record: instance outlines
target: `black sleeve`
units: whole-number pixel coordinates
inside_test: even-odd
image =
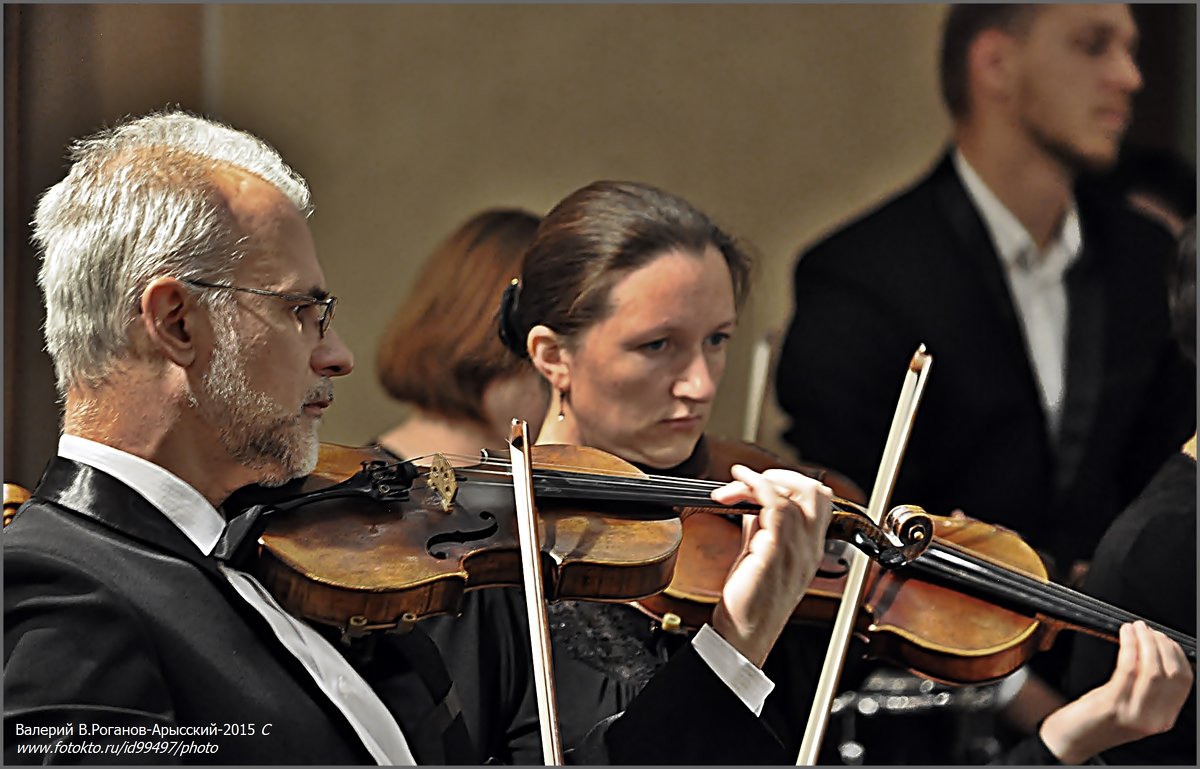
[[[1012,747],[1008,752],[992,763],[996,765],[1019,765],[1030,766],[1061,765],[1061,761],[1049,750],[1039,735],[1035,734],[1026,738]]]
[[[711,669],[688,642],[653,677],[621,713],[597,711],[579,730],[581,738],[564,739],[563,748],[568,764],[790,764],[774,734]],[[481,749],[478,760],[518,764],[542,764],[539,722],[523,600],[518,589],[501,588],[468,593],[461,616],[434,619],[421,624],[440,649],[455,684],[470,733]],[[586,696],[590,684],[558,677],[557,696],[560,704]]]
[[[571,755],[573,763],[649,764],[734,765],[791,764],[778,739],[765,725],[716,674],[689,642],[657,673],[623,713],[599,723]]]
[[[542,762],[539,725],[532,673],[528,631],[520,588],[506,588],[472,590],[465,595],[459,615],[434,617],[420,623],[418,629],[424,631],[437,647],[453,685],[453,704],[459,709],[475,753],[466,757],[448,751],[447,756],[459,755],[458,763],[537,764]]]

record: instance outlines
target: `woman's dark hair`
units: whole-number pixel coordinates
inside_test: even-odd
[[[597,181],[572,193],[554,207],[543,220],[526,255],[519,286],[511,286],[505,294],[500,321],[501,336],[512,351],[525,357],[528,331],[540,323],[569,338],[608,315],[610,289],[622,277],[673,248],[700,255],[711,245],[721,253],[729,269],[738,308],[742,305],[748,289],[752,261],[731,237],[687,201],[650,185],[632,182]]]
[[[483,390],[491,381],[526,370],[528,363],[510,353],[497,338],[495,308],[505,286],[519,274],[522,258],[541,221],[536,215],[517,209],[493,209],[476,214],[452,233],[427,260],[407,297],[403,300],[377,350],[378,380],[393,398],[446,417],[486,422],[482,409]]]

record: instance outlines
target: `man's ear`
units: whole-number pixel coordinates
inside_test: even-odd
[[[969,84],[973,102],[992,101],[1005,101],[1010,97],[1015,81],[1017,66],[1018,40],[1012,35],[996,27],[981,31],[970,45],[968,53]]]
[[[168,360],[182,367],[190,367],[197,359],[196,333],[206,334],[210,330],[207,315],[199,305],[194,296],[178,279],[166,276],[157,278],[150,283],[141,295],[139,321],[145,337],[145,343]]]
[[[539,324],[530,329],[527,338],[527,347],[533,365],[553,389],[569,393],[571,381],[571,354],[565,345],[563,337],[545,325]]]

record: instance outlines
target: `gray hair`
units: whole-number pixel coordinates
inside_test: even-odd
[[[72,164],[65,178],[44,192],[35,211],[33,242],[43,256],[38,279],[46,303],[45,341],[55,368],[60,395],[73,386],[97,387],[102,384],[116,362],[130,354],[129,326],[136,316],[141,293],[154,278],[167,275],[188,279],[227,280],[244,252],[245,241],[215,185],[214,172],[231,166],[258,176],[287,196],[306,217],[313,211],[306,181],[283,161],[278,152],[257,137],[208,119],[179,111],[165,111],[134,119],[72,143],[69,153]],[[202,292],[201,301],[214,309],[228,307],[231,300],[224,292]]]

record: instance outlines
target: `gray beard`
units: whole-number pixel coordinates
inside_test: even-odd
[[[245,362],[234,324],[214,322],[218,341],[209,369],[201,378],[198,394],[189,400],[205,420],[217,427],[220,444],[236,461],[260,474],[257,482],[265,486],[278,486],[294,478],[309,474],[316,468],[319,445],[315,425],[307,425],[302,407],[292,414],[266,394],[251,388],[245,374]],[[333,390],[328,380],[323,380],[315,392],[305,398],[305,403]]]

